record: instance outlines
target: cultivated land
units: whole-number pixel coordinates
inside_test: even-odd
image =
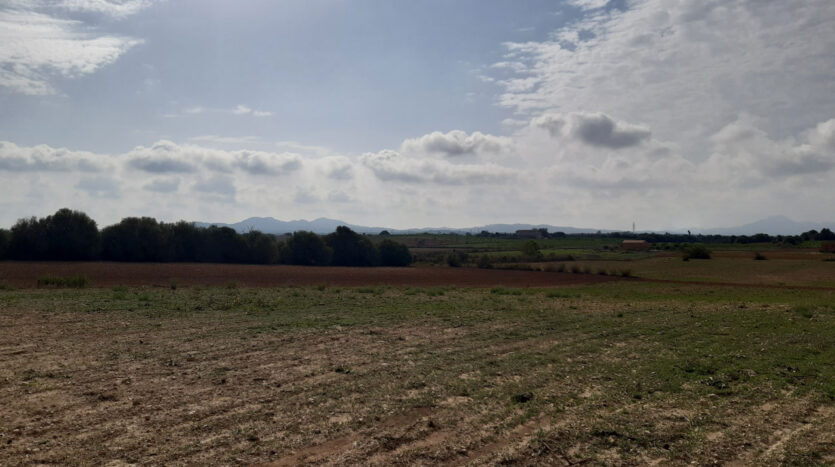
[[[659,256],[607,265],[606,260],[576,262],[594,269],[628,265],[639,280],[590,274],[427,267],[362,273],[354,269],[187,265],[0,263],[0,322],[0,458],[3,465],[40,464],[379,464],[666,464],[709,463],[822,465],[835,464],[835,264],[809,252],[788,252],[783,260],[777,252],[766,252],[769,261],[753,261],[750,253],[723,253],[706,262]],[[38,276],[89,275],[87,289],[36,289]],[[466,275],[496,282],[445,288],[407,278]],[[307,275],[317,275],[316,281],[282,282],[275,278]],[[387,285],[367,279],[381,275],[403,276]],[[654,282],[646,279],[678,279],[682,283]],[[520,276],[531,283],[503,282]]]

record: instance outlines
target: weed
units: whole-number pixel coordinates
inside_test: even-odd
[[[71,276],[67,277],[47,276],[37,278],[37,286],[40,287],[69,288],[84,288],[88,285],[89,281],[86,276]]]

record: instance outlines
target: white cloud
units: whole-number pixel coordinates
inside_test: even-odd
[[[486,164],[453,164],[444,160],[413,158],[405,156],[395,151],[385,150],[376,153],[366,153],[361,158],[361,163],[371,170],[382,181],[396,181],[412,183],[430,183],[446,185],[491,184],[504,183],[514,180],[518,175],[516,170],[490,163]]]
[[[433,132],[414,139],[406,139],[401,146],[402,152],[438,153],[450,157],[478,153],[501,153],[509,151],[512,147],[512,142],[511,138],[489,135],[476,131],[471,134],[458,130],[454,130],[447,133]]]
[[[83,151],[73,151],[63,148],[54,148],[44,145],[40,145],[32,147],[22,147],[8,141],[0,141],[0,171],[15,172],[65,172],[69,171],[94,172],[104,170],[110,166],[107,156]]]
[[[106,0],[63,0],[56,2],[50,2],[53,7],[70,11],[95,13],[109,16],[118,19],[126,18],[148,7],[153,3],[149,0],[118,0],[114,1]],[[47,2],[37,2],[43,4]]]
[[[187,107],[178,112],[170,113],[163,115],[168,118],[173,118],[185,116],[207,114],[211,113],[216,114],[226,114],[238,116],[249,116],[257,118],[271,117],[275,114],[271,111],[257,110],[242,104],[239,104],[232,108],[214,108],[202,106],[195,106]]]
[[[675,141],[690,159],[704,159],[710,151],[709,137],[744,113],[767,118],[762,129],[782,139],[832,117],[835,99],[830,75],[835,57],[835,1],[811,0],[800,2],[756,1],[721,2],[717,1],[693,2],[666,0],[637,0],[628,3],[626,10],[593,11],[581,20],[553,33],[549,41],[506,44],[508,54],[502,62],[524,63],[515,78],[502,80],[501,105],[532,116],[548,111],[564,114],[575,112],[599,112],[625,120],[645,122],[658,140]],[[575,2],[591,6],[592,2]]]
[[[143,42],[139,39],[96,32],[80,21],[59,18],[31,10],[0,7],[0,86],[16,93],[31,95],[55,94],[56,90],[50,81],[55,77],[77,78],[94,73],[102,67],[112,63],[134,46]]]
[[[186,144],[182,145],[169,141],[161,140],[148,147],[140,146],[123,155],[127,160],[130,167],[149,173],[188,173],[204,170],[219,172],[230,172],[236,169],[254,175],[274,176],[294,172],[302,166],[302,156],[291,153],[277,153],[247,150],[239,150],[229,151]]]
[[[568,0],[567,3],[573,6],[582,10],[593,10],[602,8],[606,6],[609,2],[609,0]]]

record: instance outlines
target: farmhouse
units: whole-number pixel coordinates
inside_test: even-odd
[[[647,241],[643,240],[623,240],[621,247],[623,250],[636,251],[645,251],[650,249],[650,245]]]
[[[541,230],[537,229],[531,229],[529,230],[518,230],[515,232],[516,238],[520,238],[539,239],[543,237]]]

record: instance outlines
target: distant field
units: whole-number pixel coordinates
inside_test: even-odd
[[[714,252],[711,260],[699,260],[683,261],[680,254],[669,254],[628,261],[578,261],[564,264],[570,266],[574,264],[594,270],[629,267],[634,276],[647,279],[675,280],[701,282],[722,282],[784,286],[835,287],[835,261],[823,261],[834,256],[811,251],[780,250],[776,251],[761,251],[767,260],[755,261],[753,252],[726,251]]]
[[[628,464],[672,463],[827,464],[835,463],[835,292],[719,287],[624,281],[559,289],[360,287],[120,287],[79,290],[0,290],[0,457],[5,465],[42,464],[322,464]]]

